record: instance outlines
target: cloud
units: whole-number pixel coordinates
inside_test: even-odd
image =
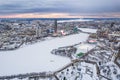
[[[83,15],[85,14],[90,15],[94,14],[109,13],[116,13],[120,12],[120,0],[1,0],[0,3],[0,15],[4,15],[19,14],[37,13],[41,14],[46,13],[67,13],[73,15]]]

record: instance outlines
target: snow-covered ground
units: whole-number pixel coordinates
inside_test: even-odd
[[[93,29],[85,28],[77,28],[85,32],[87,32],[96,33],[97,29]]]
[[[77,47],[77,53],[76,51],[77,54],[81,52],[84,53],[85,53],[90,50],[94,48],[95,46],[95,44],[87,44],[83,43],[81,44],[75,47]]]
[[[0,76],[10,75],[24,73],[37,72],[50,71],[54,71],[60,68],[70,62],[70,59],[65,57],[55,56],[57,55],[52,55],[50,52],[54,49],[60,47],[72,45],[80,42],[86,41],[86,39],[87,39],[89,35],[88,34],[80,33],[78,34],[72,35],[58,38],[47,40],[42,42],[36,43],[35,44],[24,47],[21,48],[17,50],[11,51],[0,52]]]
[[[106,76],[111,77],[111,80],[120,80],[120,78],[117,78],[117,75],[120,75],[120,69],[116,64],[112,62],[108,62],[107,64],[103,66],[104,67],[100,69],[102,70],[100,71],[102,75]],[[106,72],[103,72],[103,70],[106,70]],[[109,72],[109,74],[106,73]]]

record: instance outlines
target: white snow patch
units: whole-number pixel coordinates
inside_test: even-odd
[[[94,48],[96,46],[93,44],[85,44],[83,43],[81,44],[75,47],[77,47],[77,53],[76,51],[77,54],[81,52],[85,53]]]
[[[93,21],[93,19],[74,19],[70,20],[59,20],[58,23],[69,22],[80,22],[89,21]]]
[[[87,32],[96,33],[97,29],[93,29],[85,28],[77,28],[85,32]]]

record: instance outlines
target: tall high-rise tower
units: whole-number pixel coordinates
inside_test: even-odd
[[[54,28],[56,34],[57,32],[57,19],[55,19]]]

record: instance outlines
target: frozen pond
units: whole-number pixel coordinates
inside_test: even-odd
[[[50,71],[54,71],[60,68],[70,62],[70,59],[69,58],[53,55],[50,53],[52,49],[54,49],[60,47],[71,45],[81,42],[86,41],[87,37],[88,39],[88,34],[81,33],[79,34],[78,34],[67,36],[61,38],[57,38],[49,40],[47,40],[42,42],[36,43],[32,45],[26,46],[17,50],[12,51],[0,52],[0,76],[10,75],[24,73],[37,72]]]

